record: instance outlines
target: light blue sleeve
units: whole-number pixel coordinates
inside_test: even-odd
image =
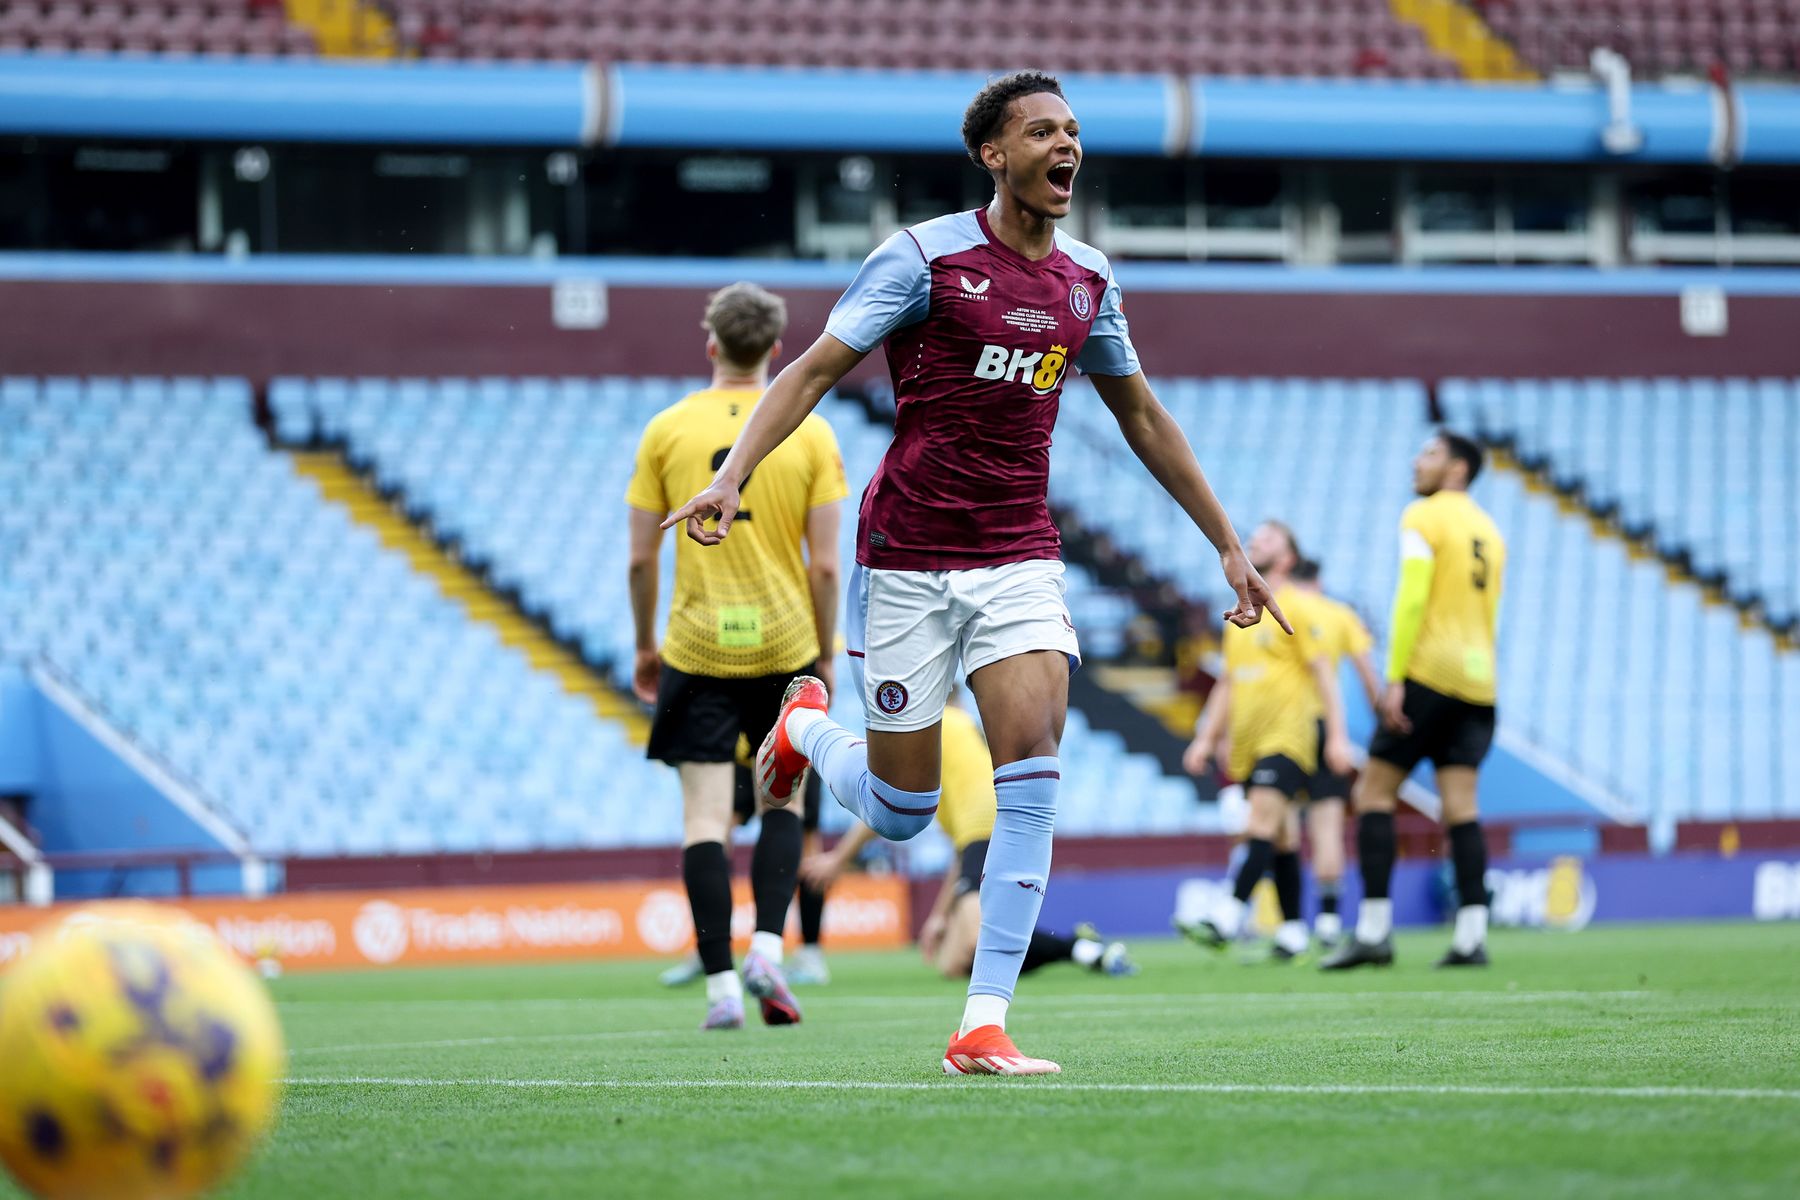
[[[1102,300],[1086,341],[1076,361],[1077,366],[1083,373],[1112,376],[1130,376],[1141,370],[1122,308],[1122,292],[1115,279],[1109,273]]]
[[[824,330],[853,349],[862,352],[872,350],[896,330],[923,320],[929,310],[930,272],[916,240],[904,230],[888,238],[866,258],[855,279],[834,307]]]

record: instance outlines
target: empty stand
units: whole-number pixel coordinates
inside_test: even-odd
[[[852,0],[680,0],[651,6],[628,0],[381,0],[399,55],[441,59],[657,62],[989,70],[1031,65],[1059,71],[1185,73],[1216,75],[1458,77],[1454,62],[1434,52],[1416,27],[1395,18],[1385,0],[1124,0],[1102,9],[1074,0],[1043,0],[1026,26],[1003,0],[901,0],[875,7]],[[47,52],[292,55],[316,54],[314,34],[286,20],[281,4],[263,0],[101,0],[0,0],[0,46]],[[385,56],[392,51],[384,21],[368,51]]]
[[[294,471],[250,423],[250,390],[241,380],[12,379],[0,384],[0,647],[3,656],[50,659],[117,728],[184,778],[261,852],[278,855],[672,844],[680,839],[679,797],[672,775],[626,743],[624,732],[501,643]]]
[[[308,29],[288,21],[280,0],[128,0],[121,2],[84,3],[79,0],[0,0],[0,49],[31,49],[43,53],[94,53],[310,57],[318,52],[314,36]]]
[[[1543,471],[1559,489],[1579,497],[1599,516],[1614,519],[1629,537],[1646,540],[1665,558],[1678,563],[1746,608],[1760,608],[1771,627],[1789,631],[1800,619],[1800,489],[1794,486],[1793,464],[1800,461],[1800,386],[1788,379],[1665,380],[1448,380],[1439,391],[1447,416],[1459,426],[1511,449],[1528,468]]]
[[[1740,75],[1790,75],[1800,68],[1800,4],[1790,0],[1475,0],[1488,25],[1540,69],[1585,71],[1594,48],[1605,47],[1625,55],[1637,74],[1704,73],[1717,63]]]

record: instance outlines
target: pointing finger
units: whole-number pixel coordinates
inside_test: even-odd
[[[1287,634],[1293,635],[1295,631],[1290,621],[1286,618],[1278,604],[1271,596],[1266,602],[1266,608],[1270,614]]]

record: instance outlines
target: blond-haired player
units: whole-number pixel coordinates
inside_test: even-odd
[[[1301,879],[1295,823],[1290,820],[1290,806],[1306,791],[1322,760],[1335,773],[1353,770],[1353,753],[1347,738],[1335,666],[1326,644],[1316,597],[1293,586],[1289,577],[1300,556],[1292,531],[1278,521],[1266,521],[1254,531],[1246,546],[1251,562],[1273,589],[1275,598],[1296,629],[1293,637],[1285,637],[1265,626],[1241,627],[1227,623],[1223,635],[1225,670],[1210,695],[1183,763],[1196,773],[1217,754],[1229,728],[1228,776],[1244,783],[1250,810],[1245,854],[1234,879],[1233,896],[1211,916],[1183,929],[1191,938],[1221,948],[1240,934],[1252,891],[1265,873],[1272,870],[1284,920],[1275,939],[1274,957],[1291,961],[1307,949],[1309,937],[1300,912]],[[1326,733],[1321,749],[1318,728],[1322,719]]]
[[[801,1014],[781,972],[782,934],[801,856],[802,818],[798,807],[765,811],[751,870],[757,924],[741,983],[732,963],[730,866],[726,848],[733,819],[735,749],[742,734],[757,746],[778,718],[784,692],[796,675],[829,675],[837,603],[839,503],[848,490],[835,437],[823,418],[812,414],[743,481],[738,539],[710,552],[687,540],[677,541],[674,593],[664,640],[657,643],[655,621],[662,522],[677,501],[707,486],[761,399],[787,316],[782,300],[759,287],[740,282],[713,294],[705,311],[706,351],[713,364],[711,385],[656,415],[644,430],[626,500],[631,512],[630,595],[636,634],[635,693],[656,708],[647,754],[679,768],[684,804],[683,869],[710,1006],[703,1029],[741,1027],[745,987],[759,1000],[765,1023],[792,1024]]]
[[[1319,727],[1321,764],[1309,783],[1305,822],[1318,896],[1318,908],[1313,930],[1322,943],[1334,944],[1341,935],[1340,895],[1345,863],[1345,816],[1354,781],[1352,774],[1332,771],[1323,761],[1326,732],[1322,720]],[[1290,575],[1295,587],[1315,597],[1314,612],[1321,632],[1320,643],[1330,660],[1333,676],[1338,676],[1340,664],[1347,659],[1353,664],[1371,710],[1379,704],[1379,679],[1373,658],[1373,639],[1358,613],[1350,605],[1324,594],[1320,582],[1321,566],[1315,559],[1302,559]]]

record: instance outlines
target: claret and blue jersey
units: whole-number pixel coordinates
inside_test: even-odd
[[[885,342],[897,401],[896,437],[862,498],[857,560],[868,567],[899,570],[963,569],[1060,556],[1059,538],[1047,505],[1049,454],[1061,389],[1072,367],[1089,374],[1127,376],[1140,370],[1109,264],[1100,251],[1058,231],[1050,255],[1033,262],[994,237],[982,209],[938,218],[896,233],[872,253],[830,315],[825,331],[859,352]]]

